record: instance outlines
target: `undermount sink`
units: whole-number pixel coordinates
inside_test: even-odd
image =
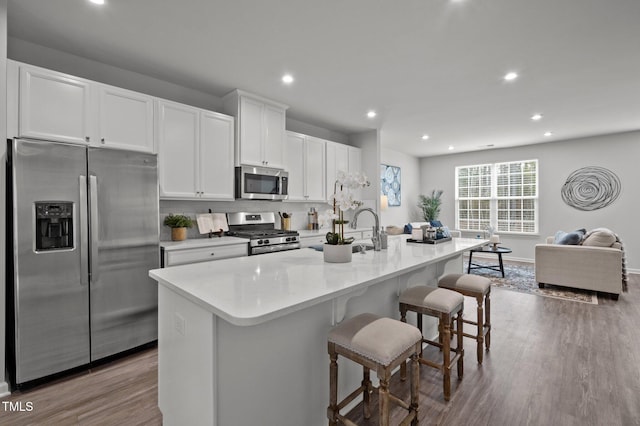
[[[352,244],[352,253],[363,253],[366,251],[375,249],[374,248],[374,246],[370,244],[360,244],[354,243],[356,244]]]

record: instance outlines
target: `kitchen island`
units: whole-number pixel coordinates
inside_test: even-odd
[[[464,251],[483,245],[487,240],[456,238],[449,242],[433,245],[406,242],[406,236],[389,237],[388,250],[353,255],[352,263],[340,264],[325,263],[321,252],[306,248],[297,250],[152,270],[149,275],[159,282],[159,405],[166,425],[256,425],[275,426],[326,425],[326,408],[328,404],[328,361],[326,337],[328,330],[343,319],[366,311],[399,319],[397,296],[405,288],[420,284],[435,285],[438,277],[446,273],[463,271],[462,256]],[[354,389],[361,380],[361,370],[350,363],[341,363],[339,392],[344,395]]]

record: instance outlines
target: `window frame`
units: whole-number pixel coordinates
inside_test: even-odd
[[[455,167],[455,223],[456,229],[469,232],[484,232],[489,225],[497,232],[502,234],[523,235],[537,235],[539,231],[539,163],[538,159],[524,160],[468,165]],[[532,170],[527,171],[528,164],[532,166]],[[510,208],[515,202],[516,208]],[[462,175],[463,169],[467,172]],[[490,182],[486,182],[487,176]],[[466,182],[466,186],[460,185]],[[467,188],[466,194],[463,188]],[[486,194],[489,187],[489,195]]]

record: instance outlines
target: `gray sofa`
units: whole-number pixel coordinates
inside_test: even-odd
[[[624,254],[622,244],[617,236],[610,231],[603,228],[599,228],[586,234],[585,238],[577,245],[554,244],[554,237],[547,237],[547,244],[538,244],[535,248],[535,278],[541,288],[546,284],[556,285],[595,291],[610,294],[613,299],[617,300],[621,292],[626,289],[626,271],[624,265]],[[601,238],[604,233],[609,232],[615,236],[615,240],[608,245],[610,238]],[[590,236],[595,236],[591,242],[588,241]]]

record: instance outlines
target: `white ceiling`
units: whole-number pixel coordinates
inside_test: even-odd
[[[418,156],[446,154],[450,145],[460,152],[544,142],[640,129],[640,0],[256,0],[107,0],[105,6],[96,6],[85,0],[8,0],[8,28],[10,36],[169,81],[220,97],[237,87],[290,105],[289,117],[348,134],[374,128],[381,130],[382,146]],[[507,84],[501,77],[513,69],[521,77]],[[279,79],[287,71],[295,77],[293,85],[285,86]],[[379,114],[373,121],[365,116],[371,108]],[[538,112],[545,116],[535,123],[529,117]],[[542,136],[547,129],[554,133],[550,138]],[[427,142],[420,139],[424,133],[431,135]]]

